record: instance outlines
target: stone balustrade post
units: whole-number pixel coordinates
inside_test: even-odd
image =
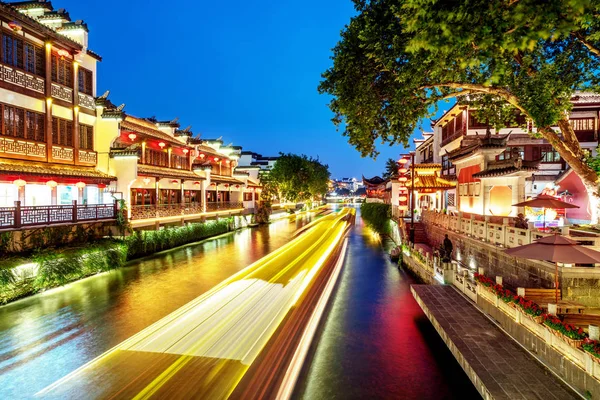
[[[503,281],[502,276],[496,276],[496,284],[500,285],[504,284],[502,283]]]
[[[517,295],[523,297],[525,297],[525,288],[521,287],[518,287],[517,290]]]
[[[458,212],[457,227],[457,231],[460,233],[462,233],[462,215],[463,215],[462,211],[460,211]]]
[[[557,304],[554,304],[548,303],[548,314],[555,315],[557,315]]]
[[[478,269],[478,273],[481,275],[484,275],[485,273],[485,269],[483,267],[479,267]]]
[[[589,327],[589,338],[592,340],[600,340],[600,328],[599,326],[590,324]]]

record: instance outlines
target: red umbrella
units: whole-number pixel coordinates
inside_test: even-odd
[[[556,263],[555,283],[556,291],[555,301],[558,302],[558,263],[579,264],[585,264],[600,263],[600,252],[579,245],[574,241],[563,236],[556,234],[539,239],[534,243],[504,250],[506,254],[524,258],[549,261]]]
[[[546,195],[540,195],[530,200],[529,200],[515,204],[512,206],[523,207],[528,207],[543,208],[544,215],[543,224],[544,229],[545,227],[546,208],[555,209],[578,208],[580,207],[563,201],[552,196]]]

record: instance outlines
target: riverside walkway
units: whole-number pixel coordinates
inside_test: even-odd
[[[493,323],[472,304],[451,286],[435,285],[412,285],[411,290],[418,303],[446,344],[463,368],[484,399],[541,399],[546,400],[579,398],[579,396],[523,349],[512,339]]]

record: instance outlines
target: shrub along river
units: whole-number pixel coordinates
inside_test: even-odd
[[[282,220],[263,227],[243,230],[132,262],[127,267],[89,278],[0,307],[0,398],[27,398],[205,292],[221,281],[289,241],[297,229],[310,221],[312,216],[306,215],[293,220]],[[442,398],[463,397],[474,392],[467,379],[410,295],[408,285],[413,281],[386,260],[381,246],[364,233],[359,218],[351,235],[347,260],[331,309],[315,345],[316,352],[295,396],[314,399],[327,398]]]

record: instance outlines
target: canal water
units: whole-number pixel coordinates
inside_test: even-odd
[[[310,221],[312,216],[301,216],[296,221],[282,220],[261,228],[249,229],[167,252],[133,263],[125,268],[77,282],[0,308],[0,399],[31,398],[34,394],[200,295],[233,274],[289,241],[297,229]],[[357,217],[357,224],[350,234],[348,252],[343,272],[329,311],[314,346],[314,354],[294,397],[308,399],[392,399],[469,398],[478,396],[472,386],[410,294],[409,286],[414,280],[389,262],[379,242],[369,235]]]
[[[57,289],[0,307],[0,399],[31,398],[34,394],[207,291],[225,279],[289,241],[296,230],[310,221],[313,216],[304,214],[292,220],[284,219],[263,227],[244,230],[164,253],[132,263],[128,267],[73,283],[64,288]]]
[[[350,234],[346,259],[337,289],[332,298],[329,311],[323,316],[322,327],[313,344],[312,360],[305,367],[293,398],[300,399],[460,399],[481,398],[470,381],[439,336],[410,293],[410,285],[417,282],[409,275],[392,263],[384,250],[390,243],[383,244],[366,229],[361,219],[357,215],[356,224]]]

